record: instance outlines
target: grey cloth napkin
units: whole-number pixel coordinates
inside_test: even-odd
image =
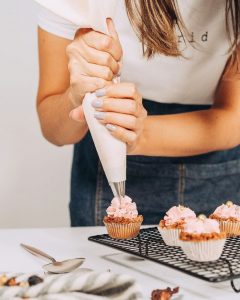
[[[28,287],[21,287],[17,286],[11,287],[0,287],[0,300],[14,300],[27,298],[29,300],[111,300],[142,300],[143,298],[140,287],[132,277],[122,274],[115,274],[108,272],[83,271],[80,269],[70,273],[58,275],[49,275],[45,277],[43,282],[34,286]],[[17,277],[19,281],[23,280],[26,275],[22,274]]]

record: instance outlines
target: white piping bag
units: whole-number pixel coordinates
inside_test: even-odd
[[[120,197],[125,195],[126,167],[126,144],[113,137],[103,124],[99,123],[94,116],[95,109],[92,106],[92,102],[97,96],[93,93],[87,93],[83,101],[83,108],[87,123],[105,173],[114,195]],[[108,30],[106,20],[108,18],[114,19],[114,15],[118,0],[34,0],[51,11],[76,25],[80,28],[92,28],[97,31],[108,34]]]

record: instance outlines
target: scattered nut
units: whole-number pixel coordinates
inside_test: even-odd
[[[6,274],[4,274],[0,276],[0,286],[1,286],[5,285],[8,279],[7,278]]]
[[[27,282],[20,282],[19,285],[21,287],[28,287],[29,285],[29,283]]]
[[[162,290],[159,289],[152,291],[151,299],[154,300],[170,300],[173,294],[175,294],[179,292],[179,287],[177,287],[173,289],[172,289],[168,287],[166,289],[162,289]]]
[[[19,284],[16,282],[16,278],[14,277],[10,278],[9,278],[4,285],[7,286],[16,286]]]

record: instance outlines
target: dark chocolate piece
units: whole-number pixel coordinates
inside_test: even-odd
[[[34,275],[32,277],[31,275],[28,279],[29,286],[32,286],[43,282],[43,279],[41,277]]]

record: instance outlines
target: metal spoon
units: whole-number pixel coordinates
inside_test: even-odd
[[[72,271],[79,267],[85,260],[85,258],[78,258],[65,260],[60,262],[55,260],[54,258],[40,250],[30,246],[24,244],[20,244],[20,246],[33,255],[39,257],[43,259],[46,259],[51,261],[51,263],[44,265],[43,264],[43,269],[48,272],[58,274],[67,273]]]

